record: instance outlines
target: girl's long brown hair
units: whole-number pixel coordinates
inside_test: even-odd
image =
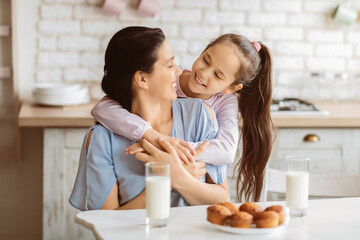
[[[219,37],[208,45],[205,50],[219,43],[228,43],[234,45],[241,61],[241,65],[233,84],[243,84],[243,88],[237,92],[239,103],[239,110],[241,114],[242,125],[241,129],[242,149],[242,154],[240,159],[236,164],[234,172],[237,176],[237,192],[238,200],[242,202],[243,196],[246,201],[252,200],[258,201],[260,197],[264,182],[265,168],[270,156],[273,142],[274,128],[270,113],[270,108],[272,96],[272,65],[270,52],[267,47],[260,42],[261,48],[258,53],[252,42],[245,37],[237,34],[224,34]]]

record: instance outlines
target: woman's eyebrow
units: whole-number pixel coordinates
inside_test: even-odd
[[[174,56],[172,56],[172,57],[166,60],[165,63],[166,64],[171,61],[174,60]]]
[[[220,73],[218,74],[221,74],[225,79],[226,77],[226,75],[218,68],[215,69]],[[209,59],[211,63],[211,61],[212,59],[210,54],[206,52],[205,54]]]

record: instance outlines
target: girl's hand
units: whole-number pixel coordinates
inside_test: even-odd
[[[148,129],[144,134],[142,138],[148,140],[151,144],[160,149],[164,150],[164,149],[159,143],[159,138],[163,138],[163,139],[168,141],[173,147],[180,158],[184,163],[185,164],[189,164],[195,162],[194,154],[195,156],[196,152],[194,148],[187,142],[186,141],[171,137],[163,135],[152,129]],[[144,150],[139,143],[137,143],[127,148],[125,153],[126,155],[144,151]]]

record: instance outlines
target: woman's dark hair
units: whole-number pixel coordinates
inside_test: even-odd
[[[158,28],[151,28],[136,26],[125,28],[117,32],[111,39],[106,49],[105,56],[104,76],[101,83],[102,89],[110,98],[118,102],[121,106],[131,112],[132,100],[132,79],[136,71],[141,71],[147,73],[152,73],[154,64],[158,60],[157,51],[165,39],[164,33]]]
[[[236,164],[234,171],[237,176],[237,190],[238,200],[241,202],[243,195],[248,202],[251,196],[254,201],[258,201],[260,197],[264,182],[265,169],[271,153],[272,146],[274,139],[273,137],[275,129],[270,114],[270,108],[272,96],[272,65],[270,52],[266,46],[259,42],[261,49],[258,51],[251,42],[246,37],[236,34],[224,34],[219,37],[209,44],[204,51],[218,43],[228,43],[232,44],[236,47],[241,63],[240,67],[236,75],[236,79],[233,84],[243,84],[243,88],[237,92],[239,103],[239,110],[241,114],[242,125],[241,129],[242,149],[242,154],[240,159]]]

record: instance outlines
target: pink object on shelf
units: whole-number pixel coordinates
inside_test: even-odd
[[[117,15],[122,13],[126,7],[128,0],[105,0],[103,5],[102,8],[102,9],[105,13]]]
[[[158,0],[140,0],[140,1],[137,7],[137,11],[140,15],[150,17],[154,17],[159,10],[160,10],[161,6]]]

